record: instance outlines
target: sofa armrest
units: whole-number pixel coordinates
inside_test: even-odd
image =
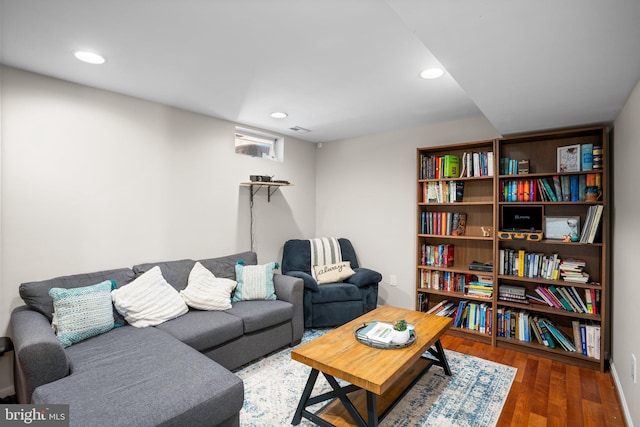
[[[301,271],[288,271],[285,275],[296,277],[302,279],[304,284],[304,288],[310,290],[314,292],[318,292],[319,288],[316,280],[309,274],[305,272]]]
[[[70,366],[65,351],[56,337],[48,320],[45,316],[24,306],[16,308],[12,313],[11,320],[13,332],[14,353],[15,361],[15,388],[19,403],[27,404],[31,402],[31,395],[38,386],[52,382],[69,375]]]
[[[361,287],[370,285],[377,284],[382,280],[382,276],[380,273],[370,269],[364,268],[354,268],[355,274],[347,279],[345,282]]]
[[[276,293],[278,299],[289,302],[293,305],[293,309],[292,330],[293,334],[292,339],[292,345],[298,343],[302,338],[304,331],[304,317],[303,294],[304,287],[303,282],[300,278],[297,278],[279,274],[274,274],[273,280]]]

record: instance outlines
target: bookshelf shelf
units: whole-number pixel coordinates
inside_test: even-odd
[[[483,316],[492,328],[488,334],[463,327],[452,327],[451,334],[491,343],[494,347],[506,347],[593,369],[605,370],[610,344],[608,218],[609,214],[607,129],[601,126],[518,135],[498,139],[417,149],[416,199],[417,203],[416,288],[416,308],[423,311],[434,310],[444,300],[466,311],[463,301],[472,301],[486,311]],[[589,356],[582,354],[582,348],[575,352],[549,348],[539,343],[531,329],[531,342],[498,336],[498,320],[506,310],[515,313],[526,312],[544,319],[571,338],[577,324],[599,332],[599,338]],[[544,217],[579,217],[581,229],[586,229],[584,239],[574,242],[544,238],[544,223],[541,230],[543,237],[537,241],[517,240],[500,240],[498,236],[505,208],[518,205],[539,206]],[[505,254],[522,257],[521,253],[540,270],[545,259],[575,259],[584,261],[583,272],[589,275],[588,283],[566,281],[559,277],[555,280],[503,273]],[[573,311],[534,303],[526,304],[499,299],[499,289],[520,288],[525,294],[534,295],[537,287],[561,290],[572,298],[571,290],[581,299],[593,298],[591,312],[582,312],[577,301]],[[598,169],[582,170],[559,172],[557,157],[558,147],[579,146],[581,155],[594,147],[602,163],[593,163]],[[466,215],[466,229],[463,235],[433,234],[430,228],[425,228],[425,219],[430,213]],[[480,278],[492,283],[492,295],[490,299],[470,295],[450,283],[459,281],[465,285]],[[438,267],[425,265],[425,252],[433,257],[434,248],[453,249],[452,262]],[[472,262],[494,265],[493,271],[487,272],[469,269]],[[512,185],[522,185],[524,198],[513,200]],[[455,201],[434,195],[434,188],[441,192],[445,186],[444,194],[455,192]],[[507,174],[505,166],[515,165],[516,174]],[[601,211],[598,221],[589,221],[596,210]],[[455,176],[456,156],[458,171],[463,168],[463,176]],[[555,185],[558,180],[564,193],[560,193]],[[555,197],[554,202],[545,183],[549,185]]]
[[[588,320],[597,321],[601,321],[601,316],[591,314],[574,312],[535,304],[521,304],[509,301],[505,301],[498,299],[498,305],[502,307],[507,307],[539,313],[544,313],[554,315],[572,317]]]
[[[419,237],[439,239],[443,239],[464,240],[475,240],[488,241],[492,241],[493,239],[492,237],[478,236],[472,236],[468,235],[460,236],[447,235],[425,234],[419,234]]]

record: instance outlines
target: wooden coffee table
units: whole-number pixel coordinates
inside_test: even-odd
[[[452,375],[439,339],[452,324],[453,319],[390,306],[382,306],[292,351],[292,359],[312,367],[311,372],[292,421],[293,426],[299,424],[303,416],[321,426],[352,425],[352,419],[357,426],[377,426],[418,379],[434,364],[442,367],[447,375]],[[390,323],[403,318],[415,327],[416,341],[408,347],[397,349],[384,349],[374,348],[358,342],[354,336],[354,329],[363,322],[384,321]],[[312,397],[311,392],[321,371],[331,386],[332,391]],[[333,401],[314,413],[307,411],[307,407],[324,401]],[[335,378],[343,379],[350,384],[341,387]],[[437,360],[422,356],[427,351]],[[363,417],[366,408],[367,423]]]

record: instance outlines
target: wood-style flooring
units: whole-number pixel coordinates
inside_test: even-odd
[[[602,373],[598,371],[582,368],[511,350],[493,347],[487,344],[450,336],[444,336],[441,341],[444,348],[490,360],[518,368],[517,373],[497,426],[501,427],[512,426],[551,427],[590,426],[597,427],[626,425],[622,409],[612,376],[610,372]]]

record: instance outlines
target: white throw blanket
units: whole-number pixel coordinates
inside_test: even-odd
[[[315,275],[314,266],[323,265],[334,264],[342,262],[342,258],[340,246],[337,238],[333,237],[327,238],[319,238],[309,239],[311,251],[311,264],[310,269],[313,277],[316,279]]]

